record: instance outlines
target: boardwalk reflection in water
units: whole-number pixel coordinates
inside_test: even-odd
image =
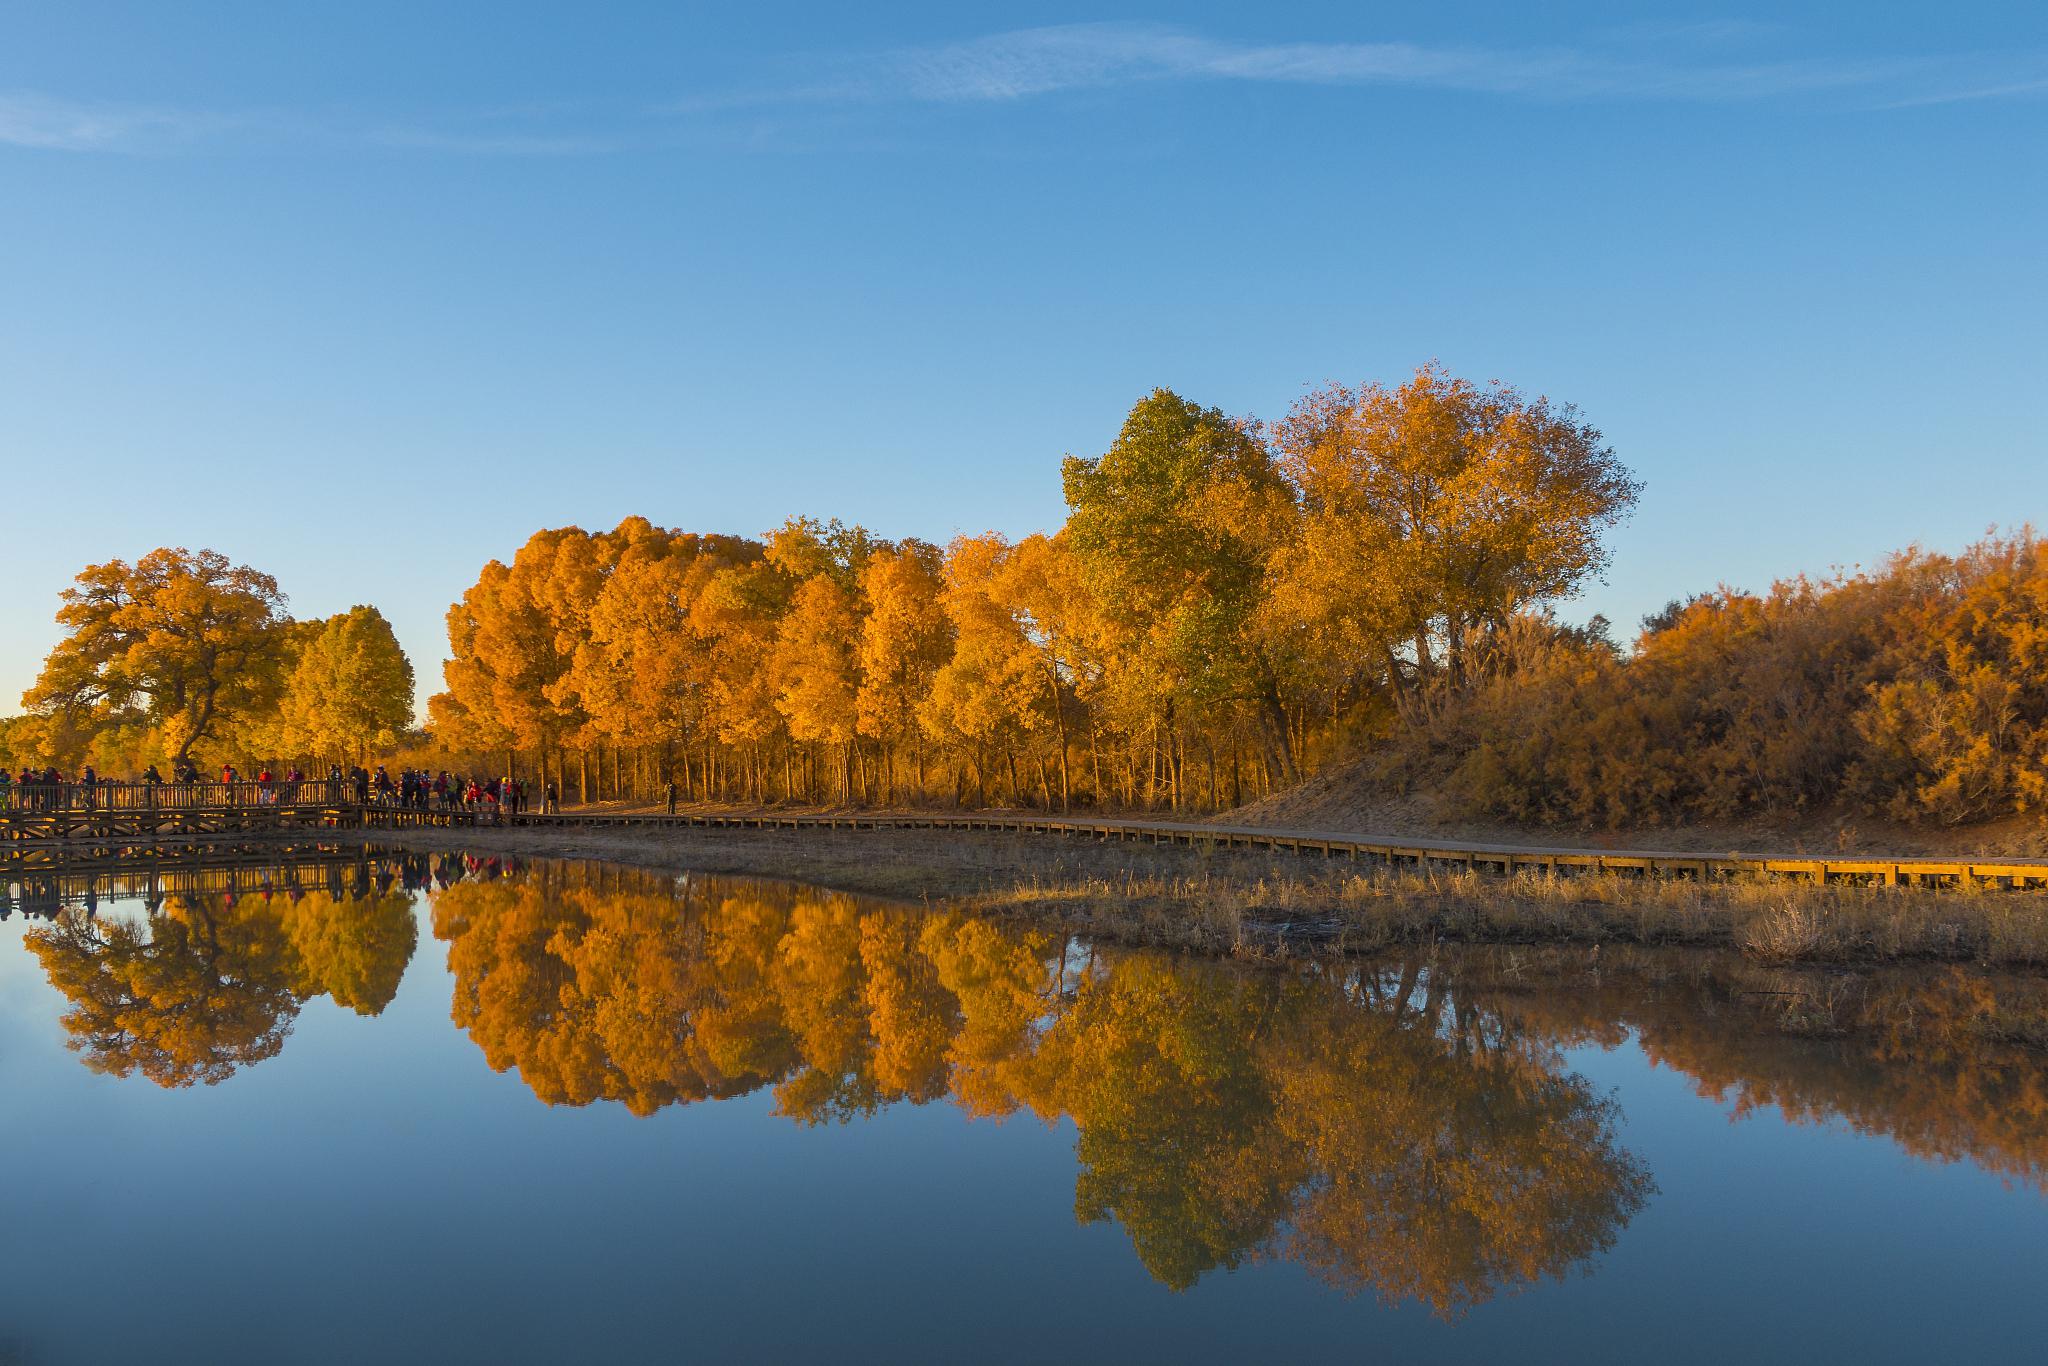
[[[428,894],[432,935],[446,945],[454,1020],[486,1057],[552,1106],[615,1103],[640,1114],[769,1088],[776,1113],[798,1124],[848,1123],[895,1104],[948,1102],[976,1119],[1024,1115],[1075,1124],[1076,1217],[1120,1225],[1147,1271],[1175,1289],[1250,1259],[1294,1261],[1333,1285],[1454,1315],[1500,1294],[1590,1267],[1656,1192],[1651,1175],[1620,1139],[1617,1104],[1567,1065],[1563,1049],[1634,1036],[1647,1056],[1740,1108],[1770,1103],[1797,1120],[1842,1119],[1930,1160],[1969,1159],[2038,1190],[2048,1169],[2048,1095],[2040,1062],[2044,985],[1947,971],[1899,971],[1868,977],[1782,973],[1703,955],[1490,949],[1276,969],[1111,949],[955,912],[920,913],[785,884],[658,876],[596,866],[411,858],[339,864],[327,890],[171,898],[133,914],[64,910],[25,938],[68,1005],[63,1026],[89,1067],[175,1086],[215,1082],[278,1053],[302,1004],[321,995],[366,1016],[390,1003],[415,947],[414,891]]]

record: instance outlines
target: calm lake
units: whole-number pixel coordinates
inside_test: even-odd
[[[1111,948],[1041,930],[774,883],[652,875],[602,866],[405,855],[239,873],[236,894],[114,882],[8,885],[0,928],[0,1363],[731,1361],[2041,1361],[2048,1335],[2048,980],[1924,968],[1861,975],[1778,971],[1731,957],[1607,949],[1421,950],[1360,963],[1252,965]]]

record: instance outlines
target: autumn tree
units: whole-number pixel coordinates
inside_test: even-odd
[[[554,632],[527,588],[528,573],[515,576],[512,567],[494,560],[484,566],[478,579],[446,613],[450,658],[443,664],[445,690],[429,700],[429,714],[443,743],[486,750],[518,745],[545,750],[557,741],[562,729],[542,690],[568,665],[554,648]]]
[[[376,608],[358,605],[319,624],[298,649],[279,704],[282,747],[287,752],[361,759],[374,747],[392,745],[412,720],[414,689],[413,669],[388,622]]]
[[[875,553],[861,574],[861,592],[868,605],[856,649],[859,684],[856,699],[857,729],[883,745],[887,787],[893,795],[896,751],[907,743],[915,750],[916,792],[922,796],[925,780],[923,734],[918,722],[918,709],[930,693],[936,673],[947,663],[953,649],[953,630],[940,601],[944,586],[941,554],[934,545],[907,540],[900,546]]]
[[[940,603],[952,628],[953,648],[949,659],[935,673],[918,715],[924,729],[970,764],[978,800],[986,798],[993,759],[1000,754],[1009,761],[1012,792],[1018,785],[1014,769],[1015,748],[1033,724],[1035,704],[1040,696],[1025,635],[1002,596],[1002,576],[1012,550],[1001,536],[991,532],[978,537],[957,537],[947,549]]]
[[[1041,691],[1041,712],[1050,717],[1061,810],[1070,808],[1072,800],[1071,737],[1083,696],[1104,676],[1100,660],[1101,617],[1081,566],[1064,539],[1035,535],[1021,539],[1004,559],[998,571],[995,590],[1018,629],[1022,658],[1027,658]]]
[[[610,571],[589,610],[587,635],[577,643],[570,669],[576,695],[598,733],[616,745],[660,746],[666,769],[673,766],[677,748],[686,749],[707,735],[711,726],[711,645],[692,616],[708,584],[721,572],[759,559],[760,547],[737,537],[663,533],[646,537]]]
[[[1577,411],[1499,384],[1480,387],[1431,364],[1400,387],[1328,385],[1301,398],[1273,433],[1277,464],[1299,496],[1300,530],[1276,559],[1274,595],[1284,614],[1333,650],[1378,654],[1388,684],[1407,697],[1440,678],[1455,686],[1466,680],[1475,637],[1520,611],[1568,596],[1606,567],[1609,555],[1600,533],[1630,512],[1642,487]]]
[[[477,749],[501,747],[531,750],[543,761],[571,746],[578,751],[578,790],[588,792],[587,747],[599,739],[582,690],[591,676],[575,669],[578,650],[589,643],[591,614],[611,574],[622,563],[664,552],[668,534],[642,518],[627,518],[611,532],[592,534],[574,526],[535,532],[507,565],[492,560],[447,616],[451,658],[443,668],[447,691],[429,702],[429,715],[458,742]]]
[[[766,775],[762,748],[784,732],[785,720],[777,705],[779,690],[771,663],[777,647],[778,624],[790,601],[790,577],[764,558],[724,568],[711,577],[691,606],[691,626],[705,645],[709,726],[712,738],[744,762],[744,792],[757,799],[765,795]]]
[[[23,704],[77,740],[120,725],[144,725],[156,733],[164,753],[177,762],[236,721],[262,713],[274,704],[280,681],[284,597],[273,578],[208,549],[195,553],[179,548],[154,550],[132,564],[117,560],[87,567],[65,593],[57,618],[67,635],[51,652]]]
[[[1156,707],[1162,728],[1158,757],[1166,765],[1173,803],[1184,801],[1176,709],[1240,698],[1256,706],[1267,744],[1284,775],[1294,767],[1283,681],[1256,620],[1270,554],[1292,515],[1290,497],[1254,427],[1160,388],[1133,407],[1111,449],[1098,458],[1066,457],[1062,471],[1069,516],[1065,534],[1104,610],[1121,629],[1134,666],[1124,677]]]
[[[821,573],[800,582],[779,625],[769,667],[776,687],[776,706],[786,720],[791,737],[798,742],[825,745],[837,751],[840,761],[840,797],[850,801],[854,790],[852,747],[857,725],[859,608],[854,594],[831,575]]]

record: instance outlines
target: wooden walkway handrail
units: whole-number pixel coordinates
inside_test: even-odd
[[[85,811],[138,812],[264,806],[330,806],[353,802],[355,796],[348,780],[317,779],[277,780],[266,783],[253,780],[146,783],[138,782],[61,783],[57,784],[9,782],[0,786],[0,811]]]

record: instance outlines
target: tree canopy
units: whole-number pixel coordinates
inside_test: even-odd
[[[239,719],[249,718],[275,704],[284,661],[283,596],[273,578],[208,549],[195,553],[179,548],[155,550],[132,564],[119,560],[88,566],[66,592],[56,618],[67,634],[48,656],[37,682],[23,697],[24,706],[56,723],[72,743],[123,724],[147,727],[160,734],[163,751],[177,760]]]
[[[411,722],[414,702],[413,671],[389,624],[376,608],[360,605],[316,625],[300,645],[280,703],[279,752],[360,760],[374,748],[391,748]]]

